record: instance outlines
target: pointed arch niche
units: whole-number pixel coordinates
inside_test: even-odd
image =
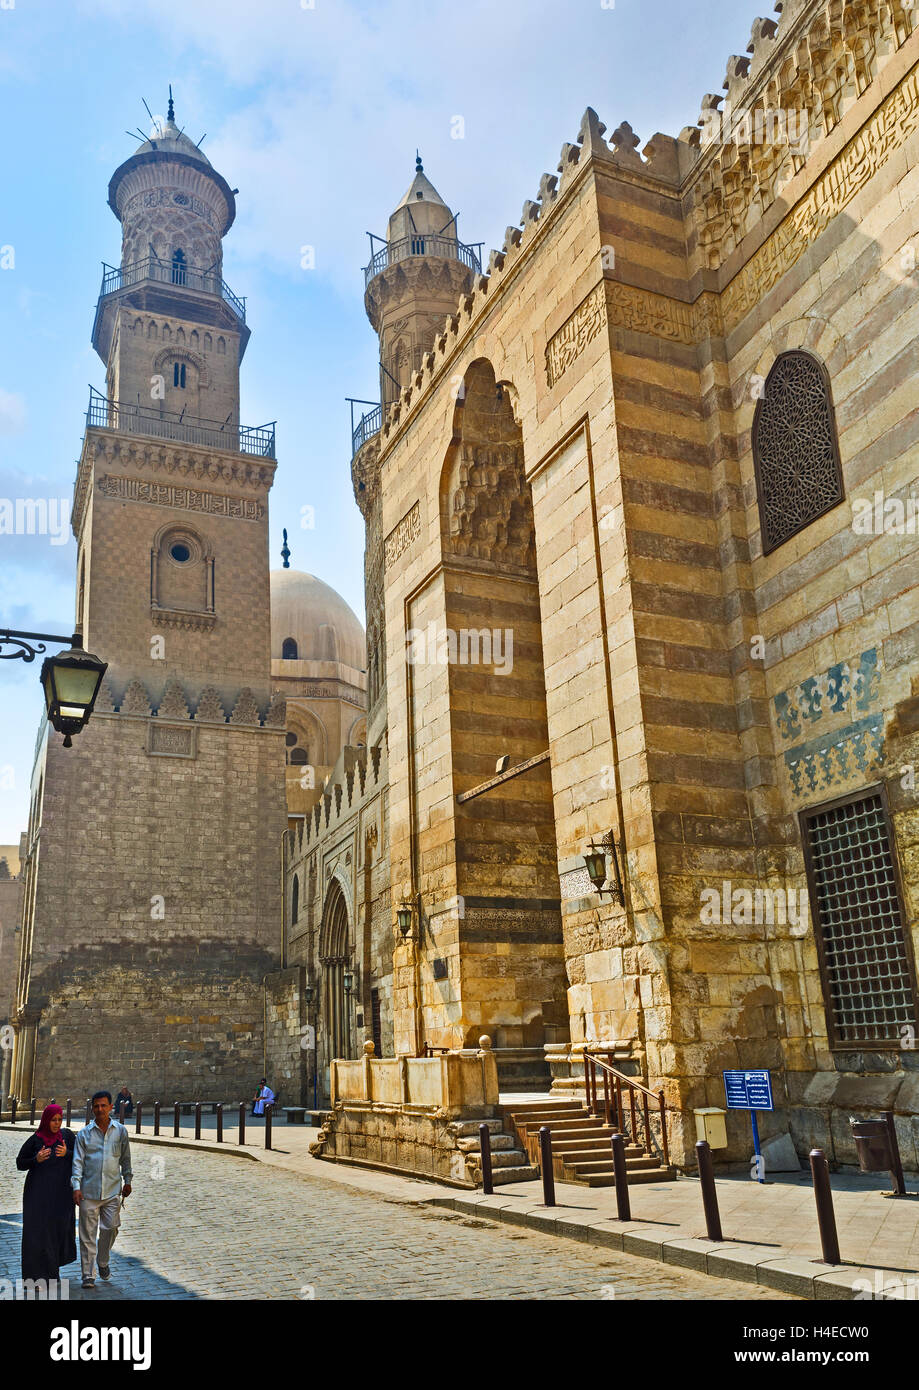
[[[441,475],[440,502],[446,628],[457,643],[448,665],[455,828],[456,891],[464,900],[464,913],[457,925],[460,943],[478,944],[462,965],[462,987],[475,1002],[463,1024],[467,1045],[483,1030],[492,1034],[498,1047],[539,1046],[567,1035],[567,1003],[552,787],[549,760],[467,802],[456,798],[494,776],[498,759],[508,754],[512,766],[547,752],[549,744],[540,605],[532,499],[525,473],[522,435],[512,407],[513,387],[497,382],[491,363],[483,359],[470,365],[455,407],[452,439]],[[483,942],[507,944],[507,973],[490,998],[484,978],[473,985]],[[432,1020],[426,1020],[428,1041],[433,1041]]]

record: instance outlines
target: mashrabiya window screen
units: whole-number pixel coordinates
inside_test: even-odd
[[[832,1039],[836,1044],[897,1043],[903,1029],[916,1021],[912,973],[908,957],[885,808],[878,793],[823,810],[807,813],[804,821],[810,857],[812,891],[822,945],[823,981]]]
[[[845,499],[829,377],[823,364],[807,352],[794,351],[781,354],[769,373],[754,418],[752,443],[757,487],[763,554],[768,554]]]

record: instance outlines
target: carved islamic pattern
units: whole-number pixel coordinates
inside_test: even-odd
[[[514,445],[494,446],[476,446],[464,445],[451,490],[450,543],[454,555],[523,567],[535,565],[535,533],[531,499],[517,449]]]
[[[420,504],[416,502],[384,541],[384,566],[389,567],[408,549],[421,533]]]
[[[606,309],[604,285],[596,286],[551,339],[546,348],[545,356],[547,377],[550,387],[556,383],[604,326],[606,322]]]
[[[99,479],[98,486],[102,495],[121,499],[185,509],[193,511],[255,521],[261,520],[266,512],[261,503],[248,499],[239,498],[187,488],[107,475]]]
[[[758,492],[763,554],[769,553],[843,500],[844,494],[828,376],[820,363],[805,352],[789,352],[779,357],[766,381],[764,395],[758,405],[753,428],[753,450]]]

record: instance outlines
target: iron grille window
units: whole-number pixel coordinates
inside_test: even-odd
[[[891,841],[891,829],[883,794],[878,791],[802,813],[802,827],[831,1047],[903,1045],[904,1030],[916,1024],[915,982],[905,932]]]
[[[768,554],[845,499],[829,376],[823,364],[807,352],[795,351],[781,354],[770,371],[754,417],[752,443],[757,488],[763,555]]]

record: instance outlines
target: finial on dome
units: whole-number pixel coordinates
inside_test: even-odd
[[[288,538],[286,527],[283,531],[283,545],[281,550],[281,554],[283,563],[283,568],[290,568],[289,564],[290,550],[287,542]]]
[[[423,166],[421,157],[419,152],[416,147],[416,173],[423,172]]]
[[[167,120],[174,123],[174,106],[171,83],[169,86],[169,94],[167,116]]]

